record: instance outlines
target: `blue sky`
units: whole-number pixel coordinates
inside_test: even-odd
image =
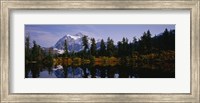
[[[35,40],[37,44],[41,45],[43,47],[47,47],[54,46],[57,41],[64,36],[68,34],[70,34],[72,35],[80,32],[86,35],[97,38],[107,40],[108,37],[112,38],[116,44],[119,41],[121,41],[123,37],[126,37],[130,40],[128,41],[132,41],[133,37],[140,38],[143,34],[145,32],[149,29],[152,35],[152,36],[156,35],[164,31],[166,27],[169,31],[171,29],[175,29],[175,25],[171,24],[173,25],[166,24],[168,25],[151,25],[139,24],[141,25],[133,24],[124,24],[115,25],[117,24],[112,25],[108,24],[102,25],[95,25],[91,24],[84,25],[73,24],[69,25],[25,25],[25,32],[26,34],[29,33],[31,39],[31,43],[34,39]]]

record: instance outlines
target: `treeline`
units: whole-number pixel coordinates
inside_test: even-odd
[[[160,53],[164,51],[175,51],[175,30],[171,30],[165,29],[166,30],[162,33],[164,34],[157,35],[153,37],[150,31],[144,32],[142,36],[138,39],[135,38],[137,37],[133,37],[133,39],[129,41],[129,39],[124,37],[121,41],[117,42],[117,45],[115,45],[113,40],[109,37],[108,37],[106,42],[102,39],[100,43],[100,48],[97,48],[97,46],[96,42],[94,38],[91,38],[91,44],[89,49],[88,37],[86,36],[85,35],[82,39],[83,45],[82,45],[84,49],[82,51],[74,53],[75,52],[69,53],[68,54],[67,43],[65,40],[65,50],[64,57],[76,57],[87,58],[91,56],[100,57],[104,56],[109,57],[113,57],[111,56],[118,57],[132,56],[136,54],[145,55],[152,53]]]
[[[33,41],[33,45],[31,49],[30,46],[30,39],[29,35],[26,35],[25,40],[25,66],[32,63],[43,64],[47,66],[52,66],[53,62],[53,56],[51,52],[50,51],[47,53],[42,49],[40,45],[36,44],[36,41]]]
[[[138,61],[142,62],[155,60],[159,61],[163,60],[167,60],[174,61],[175,59],[175,30],[171,30],[165,29],[163,33],[152,37],[152,35],[150,31],[144,32],[142,36],[139,38],[133,37],[131,41],[127,38],[122,38],[122,40],[117,42],[116,46],[114,42],[109,36],[105,42],[102,38],[100,44],[97,44],[95,38],[91,38],[91,45],[89,45],[89,40],[87,36],[83,36],[82,38],[82,42],[83,50],[79,52],[68,52],[68,45],[66,39],[64,44],[65,50],[64,54],[58,55],[53,55],[50,50],[48,53],[45,53],[39,45],[38,46],[34,40],[33,42],[33,46],[34,47],[30,48],[30,43],[29,36],[26,37],[25,46],[25,57],[26,63],[34,62],[38,62],[45,63],[45,65],[49,65],[53,63],[53,58],[80,58],[83,60],[87,60],[94,61],[98,59],[98,58],[107,57],[108,59],[114,57],[118,60],[114,60],[127,63],[125,62],[133,62]],[[99,49],[96,45],[100,45]]]

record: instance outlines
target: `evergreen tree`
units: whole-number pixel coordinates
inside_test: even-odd
[[[84,49],[84,53],[86,53],[86,51],[87,51],[89,47],[88,46],[88,38],[85,34],[82,38],[82,41]]]
[[[48,50],[48,52],[47,56],[46,56],[44,61],[46,66],[49,67],[51,67],[53,64],[53,59],[52,54],[50,50]]]
[[[107,55],[109,56],[113,56],[114,50],[115,49],[114,42],[110,37],[108,37],[107,42]]]
[[[102,38],[100,45],[100,56],[105,56],[105,54],[106,48],[104,40]]]
[[[123,52],[122,56],[128,56],[128,39],[123,37],[122,42],[122,46],[121,50],[122,48],[122,54]]]
[[[37,45],[37,50],[38,54],[37,56],[37,60],[40,64],[41,62],[42,64],[43,56],[42,52],[43,54],[42,49],[40,45]]]
[[[33,60],[34,61],[35,61],[39,63],[42,63],[42,61],[44,57],[43,51],[41,47],[39,46],[41,45],[37,45],[35,40],[34,42],[33,40],[33,42],[32,55],[31,53]]]
[[[122,43],[120,40],[117,44],[118,50],[117,49],[118,53],[118,55],[120,58],[123,54],[123,50]]]
[[[175,30],[170,30],[169,35],[170,33],[169,40],[169,44],[168,45],[170,46],[169,49],[175,51]]]
[[[66,39],[64,45],[65,48],[64,57],[68,56],[68,45]]]
[[[133,44],[137,43],[137,41],[136,37],[133,37]]]
[[[37,61],[38,52],[38,48],[36,42],[37,41],[33,41],[32,53],[32,57],[34,61]]]
[[[137,51],[137,44],[138,42],[135,36],[134,38],[133,36],[133,40],[130,46],[131,46],[131,55],[135,52]]]
[[[96,55],[96,42],[94,38],[92,38],[91,41],[92,42],[90,50],[91,51],[91,55],[94,56]]]
[[[166,28],[163,34],[163,42],[162,40],[163,44],[163,49],[165,50],[169,50],[169,40],[170,42],[169,37],[169,32],[167,28]]]
[[[150,30],[147,31],[146,46],[147,44],[148,53],[151,53],[152,49],[152,40]]]
[[[30,46],[30,38],[28,33],[25,38],[25,63],[29,63],[27,62],[30,61],[31,57],[30,59],[31,54],[30,51],[31,53]]]
[[[146,32],[148,33],[144,32],[142,37],[141,35],[140,46],[140,52],[144,54],[150,53],[151,51],[152,45],[151,38],[151,34],[149,30]]]
[[[28,67],[30,67],[29,63],[31,60],[31,54],[30,45],[30,41],[29,34],[25,36],[25,77],[28,77],[28,75],[30,68]]]

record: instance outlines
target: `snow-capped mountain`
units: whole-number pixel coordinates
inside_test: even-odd
[[[68,51],[71,52],[73,51],[76,52],[83,50],[82,41],[82,37],[85,35],[81,33],[78,33],[73,35],[68,34],[63,37],[57,41],[58,42],[54,45],[54,49],[55,48],[59,50],[64,50],[64,45],[66,39],[68,46]],[[96,39],[97,47],[98,49],[100,45],[100,39],[98,39],[94,38]],[[90,40],[91,38],[93,38],[88,36],[88,40],[89,44],[88,44],[90,48],[91,41]]]

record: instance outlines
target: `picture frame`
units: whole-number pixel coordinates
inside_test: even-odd
[[[0,75],[1,83],[0,81],[1,90],[1,94],[0,99],[2,103],[15,102],[76,102],[192,102],[196,103],[200,102],[200,81],[199,76],[200,78],[199,72],[200,74],[199,67],[200,69],[199,63],[200,57],[199,53],[200,53],[199,49],[200,45],[199,40],[200,18],[199,13],[200,15],[200,10],[199,0],[190,1],[180,0],[169,1],[163,0],[153,1],[155,0],[138,1],[124,0],[126,1],[114,0],[105,1],[103,0],[96,0],[92,1],[84,0],[85,1],[77,0],[54,0],[56,1],[50,0],[45,1],[31,0],[24,1],[22,0],[15,0],[11,1],[7,0],[1,0],[1,56],[0,54],[1,60],[1,71]],[[126,10],[190,10],[190,25],[191,29],[190,34],[190,59],[191,63],[190,68],[191,72],[190,73],[190,87],[191,93],[98,93],[66,93],[62,94],[56,93],[10,93],[10,82],[12,82],[11,78],[9,77],[11,64],[10,61],[11,57],[10,56],[10,47],[11,49],[10,42],[10,16],[10,12],[13,10],[72,10],[70,9],[81,10]]]

